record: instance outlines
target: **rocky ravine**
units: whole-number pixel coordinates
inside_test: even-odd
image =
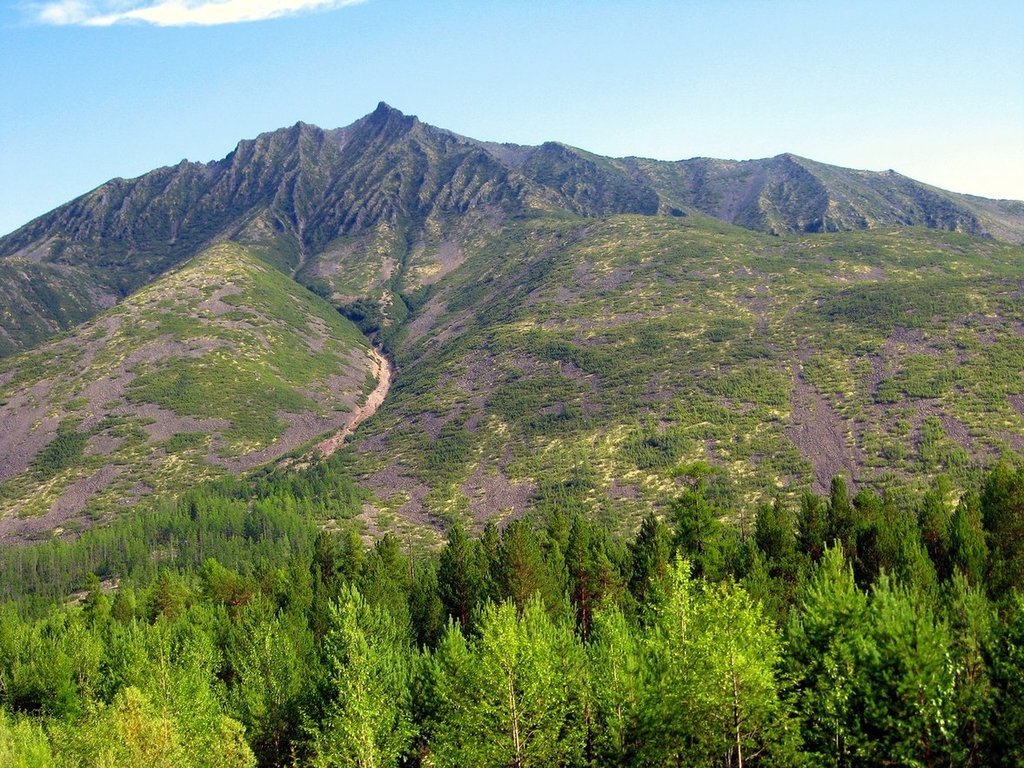
[[[385,399],[390,388],[393,375],[392,364],[376,349],[371,349],[369,353],[372,360],[373,373],[377,381],[375,388],[369,393],[364,404],[356,409],[351,420],[348,424],[331,436],[317,444],[316,449],[324,458],[331,455],[343,445],[346,438],[353,433],[358,426],[377,411]]]

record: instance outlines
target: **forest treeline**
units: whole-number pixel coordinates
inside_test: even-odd
[[[625,538],[565,507],[472,534],[454,524],[438,553],[417,553],[390,534],[367,548],[356,534],[321,531],[311,521],[358,506],[360,496],[339,463],[326,462],[301,471],[204,486],[147,516],[89,532],[76,541],[3,552],[0,567],[9,601],[0,609],[0,766],[517,766],[1018,766],[1024,763],[1024,596],[1024,467],[1000,463],[959,499],[941,478],[923,494],[887,498],[834,481],[828,499],[807,494],[795,508],[781,501],[760,507],[750,526],[735,525],[695,485]],[[85,586],[74,602],[51,590]]]

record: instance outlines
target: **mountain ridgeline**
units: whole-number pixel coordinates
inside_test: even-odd
[[[835,476],[888,493],[947,474],[963,492],[975,470],[1024,449],[1024,203],[951,194],[901,176],[833,167],[790,155],[752,161],[612,159],[553,142],[534,147],[476,141],[425,124],[384,104],[346,128],[325,130],[301,123],[245,141],[223,160],[166,167],[132,180],[116,179],[0,239],[0,410],[9,456],[0,467],[7,535],[46,536],[51,529],[103,517],[151,490],[180,490],[183,478],[240,472],[308,445],[363,412],[381,365],[355,327],[374,339],[396,365],[395,385],[375,416],[360,426],[345,461],[363,496],[351,522],[367,535],[400,529],[432,546],[450,520],[483,521],[568,507],[627,532],[686,488],[702,484],[718,517],[737,519],[771,497],[824,491]]]
[[[260,249],[282,269],[344,303],[396,291],[410,293],[451,269],[480,232],[494,232],[510,219],[543,215],[604,216],[627,213],[678,216],[702,214],[755,230],[772,233],[827,232],[918,225],[1024,243],[1024,204],[948,193],[891,172],[873,173],[829,166],[787,154],[768,159],[737,162],[699,158],[677,162],[601,157],[556,142],[533,147],[475,141],[425,124],[382,103],[374,112],[343,129],[325,130],[302,123],[242,142],[225,159],[205,164],[184,161],[131,180],[115,179],[0,239],[0,292],[9,310],[0,323],[0,353],[10,353],[33,344],[96,313],[216,241],[232,240]]]

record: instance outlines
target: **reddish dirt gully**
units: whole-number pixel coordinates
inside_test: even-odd
[[[373,361],[374,373],[377,380],[377,384],[373,391],[368,395],[364,404],[357,408],[351,421],[343,428],[317,445],[315,449],[325,457],[329,456],[344,444],[345,439],[354,432],[358,425],[374,414],[384,400],[390,388],[392,376],[392,368],[390,362],[375,349],[371,348],[370,355]]]

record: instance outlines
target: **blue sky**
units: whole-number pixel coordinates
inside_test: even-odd
[[[678,159],[696,156],[752,158],[788,151],[826,162],[876,170],[890,169],[951,190],[1024,200],[1024,2],[865,2],[741,1],[618,2],[385,0],[13,0],[0,13],[0,234],[116,176],[131,177],[184,158],[206,161],[223,157],[242,139],[301,120],[329,128],[350,123],[384,101],[427,122],[476,138],[527,143],[557,140],[604,154]]]

